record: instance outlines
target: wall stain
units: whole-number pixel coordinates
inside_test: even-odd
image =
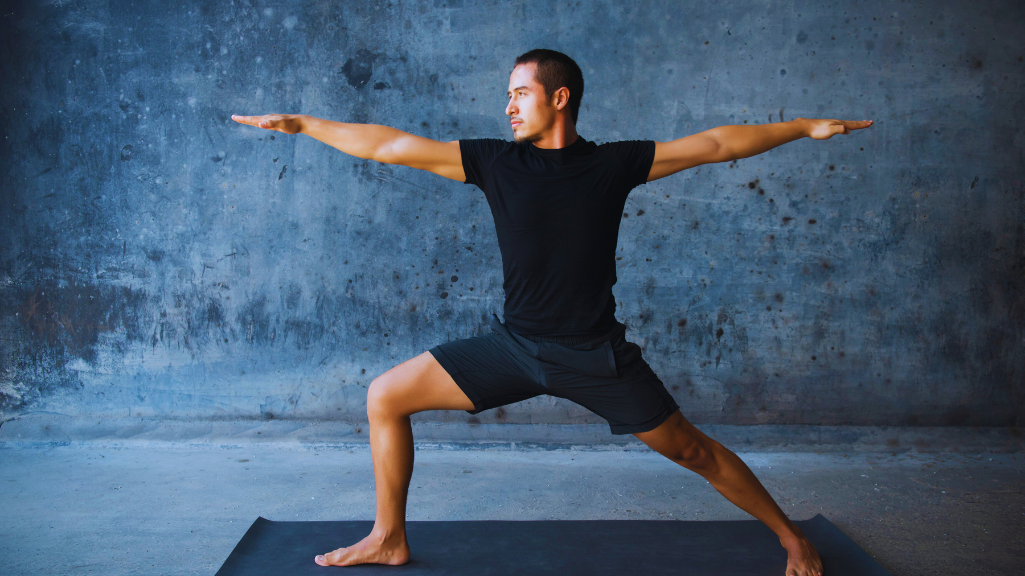
[[[373,74],[373,63],[379,55],[363,48],[357,51],[356,55],[348,59],[340,69],[340,73],[344,75],[349,85],[356,89],[360,89],[366,85],[370,80]]]

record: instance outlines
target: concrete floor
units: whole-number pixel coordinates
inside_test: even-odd
[[[5,501],[0,529],[0,561],[5,575],[72,574],[206,574],[214,573],[257,515],[273,520],[373,519],[375,493],[369,447],[307,447],[269,444],[227,448],[150,443],[127,446],[98,443],[59,447],[0,447],[0,479]],[[1025,565],[1025,455],[740,453],[792,519],[806,519],[822,512],[895,575],[1021,574]],[[496,519],[749,519],[698,477],[641,446],[595,449],[530,450],[418,449],[408,508],[409,520]]]

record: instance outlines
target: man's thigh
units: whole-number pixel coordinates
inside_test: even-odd
[[[472,402],[430,352],[425,352],[396,366],[374,379],[368,391],[368,410],[383,409],[390,413],[399,413],[408,415],[427,410],[471,410],[475,406]]]
[[[492,408],[525,400],[549,391],[539,384],[540,361],[527,355],[512,345],[502,335],[492,332],[485,335],[447,342],[429,350],[471,401],[474,406],[466,411],[473,415]]]
[[[666,421],[679,407],[660,379],[641,356],[639,348],[634,344],[621,340],[614,344],[618,373],[617,377],[595,377],[559,367],[551,367],[548,372],[547,381],[552,394],[565,398],[584,407],[607,420],[612,434],[617,435],[650,431]]]

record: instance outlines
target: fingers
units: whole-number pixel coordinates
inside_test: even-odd
[[[248,116],[238,115],[232,115],[231,118],[240,123],[267,129],[272,128],[273,115]]]
[[[843,135],[850,134],[853,130],[857,130],[867,128],[873,124],[873,120],[852,121],[848,121],[836,119],[811,119],[809,129],[806,135],[819,140],[825,140],[839,134]]]
[[[850,134],[852,130],[864,129],[872,125],[873,121],[869,120],[857,121],[829,120],[832,131],[832,135],[842,134],[843,135]]]
[[[250,116],[234,115],[234,114],[230,117],[237,122],[244,124],[256,126],[258,123],[258,118],[262,118],[259,116]]]
[[[285,114],[265,114],[267,115],[253,116],[232,115],[231,118],[240,123],[258,127],[264,129],[272,130],[281,132],[285,134],[294,134],[299,133],[302,129],[301,115]]]

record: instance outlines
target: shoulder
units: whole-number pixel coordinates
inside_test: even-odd
[[[458,140],[461,151],[481,153],[496,153],[515,146],[515,142],[492,138],[480,138],[478,139],[462,139]]]
[[[608,155],[610,164],[618,166],[631,186],[641,185],[647,181],[651,167],[654,163],[656,145],[653,140],[625,140],[603,144],[598,148],[604,148],[604,153]]]
[[[465,178],[464,183],[475,184],[483,189],[487,187],[488,175],[495,162],[515,143],[499,139],[491,138],[483,138],[479,139],[464,139],[458,140],[460,156]]]
[[[605,143],[598,146],[598,153],[617,162],[628,166],[639,165],[650,165],[653,161],[655,153],[656,143],[652,140],[624,140]]]
[[[655,144],[654,140],[622,140],[620,141],[608,142],[598,145],[598,149],[607,153],[620,154],[627,154],[633,152],[645,152],[654,150]]]

